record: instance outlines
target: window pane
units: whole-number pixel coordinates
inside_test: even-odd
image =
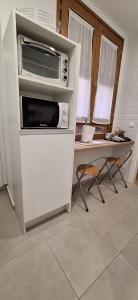
[[[68,34],[69,38],[76,42],[81,44],[81,55],[80,70],[79,87],[78,91],[77,112],[77,121],[79,122],[83,122],[86,120],[84,119],[89,119],[90,98],[91,92],[91,74],[92,52],[92,43],[93,31],[93,27],[90,25],[79,16],[71,10],[69,10],[69,27]]]
[[[116,68],[117,50],[117,46],[104,36],[102,36],[101,44],[100,57],[99,70],[97,88],[95,103],[93,117],[92,121],[95,123],[102,124],[110,124],[110,120],[112,104],[115,76]]]

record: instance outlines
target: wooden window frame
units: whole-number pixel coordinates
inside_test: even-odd
[[[114,88],[110,120],[110,124],[105,126],[106,128],[106,132],[111,132],[113,123],[117,94],[119,78],[124,41],[124,39],[117,33],[107,24],[96,14],[86,5],[80,0],[57,0],[57,28],[61,34],[67,37],[68,35],[68,18],[69,14],[68,13],[69,9],[71,9],[91,25],[94,29],[92,45],[92,54],[93,60],[92,58],[91,87],[90,112],[90,125],[100,127],[100,124],[94,124],[91,122],[94,108],[96,92],[99,67],[100,48],[101,42],[101,37],[102,33],[105,36],[118,46],[117,55],[116,68]],[[100,133],[95,134],[95,138],[104,138],[106,134]],[[76,124],[82,126],[82,123],[78,123]],[[78,137],[79,139],[79,134]]]

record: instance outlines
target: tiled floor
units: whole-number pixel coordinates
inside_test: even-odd
[[[109,184],[103,184],[102,189],[106,201],[106,205],[101,203],[97,192],[94,186],[93,193],[86,192],[87,196],[87,202],[90,209],[89,214],[84,211],[79,192],[74,197],[72,211],[70,215],[66,213],[60,215],[28,232],[26,235],[22,235],[21,231],[14,212],[12,209],[6,192],[0,192],[0,300],[75,300],[79,299],[84,300],[138,300],[138,185],[133,185],[126,189],[118,182],[117,185],[119,192],[118,196],[115,194]]]

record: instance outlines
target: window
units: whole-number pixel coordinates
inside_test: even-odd
[[[101,41],[100,55],[99,68],[96,95],[95,99],[94,108],[92,119],[92,123],[93,122],[97,124],[105,124],[109,125],[110,123],[111,112],[113,95],[115,78],[116,65],[117,51],[117,46],[114,44],[108,39],[103,35],[102,34]]]
[[[91,73],[92,51],[92,47],[93,31],[93,27],[71,10],[69,10],[69,17],[68,34],[69,38],[76,42],[80,43],[81,45],[81,49],[80,70],[79,85],[78,90],[77,111],[77,117],[76,115],[77,122],[85,122],[87,119],[90,123],[90,108],[91,86]]]
[[[96,128],[96,136],[101,138],[108,132],[112,130],[112,126],[117,92],[123,45],[124,42],[122,38],[84,4],[79,0],[58,0],[57,5],[57,25],[60,29],[61,33],[75,41],[81,43],[81,60],[79,84],[77,108],[77,114],[76,118],[77,122],[76,130],[80,135],[82,128],[82,124],[86,121]]]

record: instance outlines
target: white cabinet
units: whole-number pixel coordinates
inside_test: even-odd
[[[22,184],[23,194],[24,216],[25,223],[44,215],[58,208],[70,203],[71,197],[72,178],[73,166],[73,150],[74,138],[73,134],[60,134],[54,135],[24,135],[20,136],[21,156]]]
[[[76,119],[76,104],[77,98],[80,55],[80,46],[59,34],[45,28],[41,25],[15,10],[13,10],[9,19],[4,38],[5,67],[6,83],[7,87],[6,104],[8,123],[8,133],[9,155],[7,158],[8,182],[8,191],[11,198],[15,205],[15,210],[20,223],[23,229],[39,219],[58,209],[69,207],[71,206],[71,195],[73,170],[74,150],[75,127]],[[31,78],[18,75],[17,38],[18,33],[24,35],[30,38],[47,44],[62,52],[67,54],[69,59],[69,80],[68,87],[63,87],[56,84],[52,84]],[[45,97],[49,96],[54,100],[59,100],[63,102],[69,103],[70,110],[69,119],[69,129],[56,129],[22,130],[20,124],[20,94],[28,95],[32,93],[39,97]]]

